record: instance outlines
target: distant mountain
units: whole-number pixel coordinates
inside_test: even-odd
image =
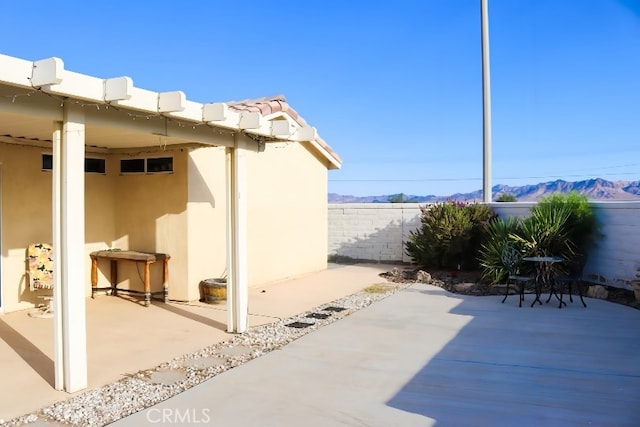
[[[567,193],[574,191],[584,195],[590,200],[607,200],[611,201],[632,200],[640,200],[640,181],[609,181],[599,178],[574,182],[559,180],[531,185],[517,186],[495,185],[492,189],[494,199],[503,194],[513,194],[518,201],[537,201],[541,198],[554,193]],[[400,195],[403,201],[409,203],[426,203],[450,200],[461,201],[482,201],[482,189],[468,193],[458,193],[447,196],[437,196],[433,195],[423,196],[399,194],[372,196],[352,196],[329,193],[328,198],[329,203],[385,203],[391,200],[398,200]]]
[[[330,203],[387,203],[394,197],[400,196],[399,194],[374,196],[362,196],[342,195],[334,193],[328,193],[328,199]],[[424,196],[409,195],[403,194],[402,196],[402,200],[407,203],[424,203],[439,201],[441,198],[434,195]]]

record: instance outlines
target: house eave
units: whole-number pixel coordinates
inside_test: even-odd
[[[83,107],[87,113],[87,124],[104,125],[133,130],[146,135],[144,146],[155,144],[149,134],[164,136],[164,145],[190,143],[231,146],[234,139],[223,137],[237,132],[273,140],[284,140],[309,143],[325,160],[329,169],[339,169],[342,162],[335,152],[314,132],[305,132],[314,138],[299,138],[301,128],[311,128],[283,99],[271,101],[282,104],[282,110],[275,114],[265,114],[260,110],[233,111],[226,103],[204,104],[188,100],[182,91],[157,92],[135,87],[131,78],[125,76],[103,79],[66,70],[62,60],[54,57],[31,61],[0,54],[0,90],[0,110],[20,114],[22,110],[40,114],[42,118],[57,121],[61,120],[63,103],[74,103]],[[108,148],[121,148],[123,144],[142,145],[134,138],[125,143],[121,138],[113,147],[104,137],[104,142],[95,145]],[[44,94],[50,99],[21,106],[23,99],[34,94]],[[120,117],[109,113],[107,109],[120,112]],[[288,126],[274,121],[287,120]]]

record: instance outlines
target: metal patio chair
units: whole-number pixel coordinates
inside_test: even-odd
[[[523,255],[514,247],[506,244],[502,251],[501,258],[502,263],[508,272],[508,276],[505,290],[505,294],[502,302],[503,304],[509,295],[510,286],[512,281],[517,286],[519,298],[519,307],[522,307],[522,303],[524,300],[524,287],[527,282],[531,282],[535,280],[534,276],[521,274],[521,267]]]
[[[562,301],[563,292],[562,291],[562,285],[565,284],[568,290],[570,302],[573,302],[572,294],[573,284],[577,288],[580,299],[585,309],[587,306],[583,298],[583,271],[586,264],[586,258],[584,255],[578,254],[567,263],[567,267],[568,271],[566,275],[558,275],[553,279],[560,289],[560,300]]]

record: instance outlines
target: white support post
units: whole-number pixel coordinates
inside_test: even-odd
[[[246,161],[246,142],[238,140],[238,134],[234,134],[234,147],[227,149],[227,254],[228,270],[227,291],[228,321],[227,332],[240,333],[246,331],[248,324],[248,310],[247,221],[246,176],[247,172]]]
[[[61,388],[70,393],[87,388],[87,360],[85,294],[84,287],[85,280],[84,227],[84,169],[85,135],[84,114],[81,107],[64,105],[62,129],[57,124],[53,140],[53,154],[54,164],[53,173],[54,187],[53,218],[54,272],[55,306],[54,310],[55,344],[55,380],[56,388]]]
[[[62,314],[62,293],[61,266],[60,257],[54,252],[53,261],[53,278],[54,284],[52,305],[54,313],[54,386],[56,390],[64,390],[64,362],[62,341],[63,339]],[[63,122],[55,122],[52,143],[52,157],[53,161],[52,168],[52,206],[53,210],[52,214],[53,222],[52,227],[53,233],[52,242],[55,248],[59,247],[61,243],[60,217],[61,207],[61,191],[60,186],[62,181],[60,174],[61,168],[60,164],[63,126]]]

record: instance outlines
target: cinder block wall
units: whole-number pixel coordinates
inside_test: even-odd
[[[346,257],[358,260],[366,260],[380,262],[408,262],[412,260],[404,253],[404,245],[411,231],[416,230],[420,225],[420,204],[369,203],[371,204],[332,204],[328,206],[329,257]],[[601,228],[596,244],[590,254],[585,270],[586,277],[590,282],[631,289],[630,282],[636,278],[636,273],[640,266],[640,202],[593,202],[592,205]],[[499,216],[527,217],[534,203],[526,202],[494,203],[491,205]]]
[[[590,251],[584,273],[585,279],[591,282],[628,289],[632,289],[631,283],[640,267],[640,202],[591,202],[592,206],[596,215],[600,228],[594,248]],[[499,216],[512,216],[527,217],[534,203],[495,203],[491,205]]]
[[[420,204],[412,203],[354,203],[350,204],[330,204],[328,209],[329,257],[346,257],[359,260],[367,260],[379,262],[410,262],[411,260],[404,252],[404,244],[408,238],[409,232],[418,228],[420,224]]]

